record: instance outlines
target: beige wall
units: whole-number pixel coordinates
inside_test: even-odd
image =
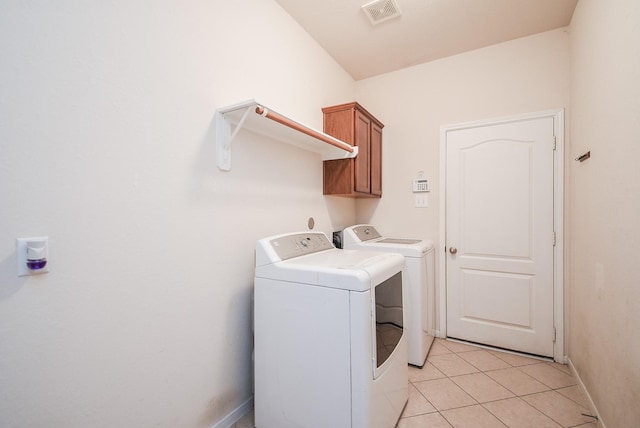
[[[382,233],[427,238],[437,240],[439,231],[439,161],[440,127],[444,125],[558,108],[567,108],[569,104],[569,41],[566,29],[559,29],[473,51],[356,82],[357,99],[385,124],[383,147],[383,198],[378,200],[358,200],[357,213],[359,222],[370,222],[378,227]],[[428,208],[415,208],[411,181],[421,169],[431,181]]]
[[[354,99],[353,81],[273,0],[113,1],[3,0],[0,4],[0,326],[0,427],[210,427],[252,397],[252,285],[255,241],[261,237],[307,228],[307,218],[315,217],[317,229],[326,232],[353,222],[356,213],[353,200],[322,197],[322,166],[319,155],[248,133],[240,133],[232,148],[233,170],[224,173],[216,168],[214,114],[216,108],[254,97],[315,128],[322,128],[321,107]],[[50,240],[50,274],[17,278],[15,238],[48,235]]]
[[[592,157],[583,163],[571,162],[570,174],[571,200],[570,305],[571,326],[568,347],[570,357],[608,428],[634,428],[640,425],[640,278],[637,270],[640,251],[640,169],[637,162],[640,157],[640,4],[635,0],[580,0],[571,23],[571,57],[572,159],[589,150]]]

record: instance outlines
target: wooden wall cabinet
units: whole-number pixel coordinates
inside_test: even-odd
[[[346,159],[328,160],[323,162],[323,194],[356,197],[382,197],[382,128],[385,126],[357,102],[354,102],[323,108],[323,131],[327,134],[339,139],[353,146],[358,146],[358,155],[354,158]]]

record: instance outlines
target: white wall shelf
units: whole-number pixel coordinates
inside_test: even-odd
[[[216,113],[216,142],[217,164],[220,169],[226,171],[231,170],[231,144],[237,133],[243,128],[247,129],[259,134],[321,154],[323,160],[350,158],[356,157],[359,147],[350,145],[338,139],[309,127],[301,123],[276,112],[255,100],[249,100],[244,102],[218,109]],[[232,133],[232,123],[235,127]]]

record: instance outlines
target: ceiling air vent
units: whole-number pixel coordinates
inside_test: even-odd
[[[401,15],[401,12],[395,0],[375,0],[362,6],[362,9],[373,25],[378,24]]]

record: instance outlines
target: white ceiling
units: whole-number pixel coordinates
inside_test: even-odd
[[[558,28],[568,25],[578,0],[395,0],[402,15],[373,26],[360,7],[372,0],[275,0],[356,80],[389,72],[452,55]]]

